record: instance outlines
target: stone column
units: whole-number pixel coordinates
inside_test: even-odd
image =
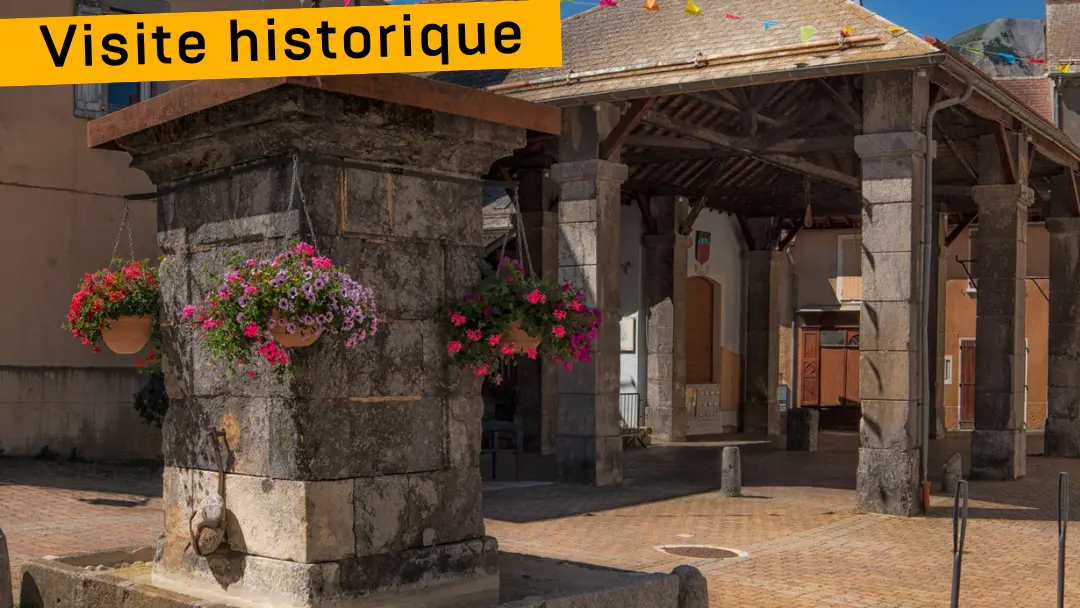
[[[1045,224],[1049,235],[1049,260],[1050,264],[1048,354],[1048,412],[1045,430],[1045,456],[1080,458],[1080,217],[1056,217],[1047,219]],[[1055,180],[1054,191],[1065,189],[1062,180]]]
[[[555,452],[555,434],[557,419],[558,387],[558,366],[550,362],[522,358],[517,364],[518,397],[517,410],[522,417],[527,449],[537,449],[546,456]],[[526,241],[535,271],[546,277],[558,279],[558,217],[548,204],[553,197],[549,180],[541,169],[528,169],[519,171],[519,198]]]
[[[594,343],[591,363],[576,363],[572,371],[560,370],[556,434],[556,453],[559,466],[559,477],[561,481],[602,485],[618,484],[622,482],[619,406],[620,355],[619,346],[619,288],[620,184],[626,179],[627,167],[600,159],[556,164],[552,168],[552,177],[559,184],[561,194],[558,213],[559,241],[559,279],[571,281],[586,294],[587,303],[600,309],[602,318],[599,334]]]
[[[780,407],[777,398],[780,374],[781,330],[784,313],[780,307],[790,289],[791,273],[790,261],[784,252],[772,250],[748,251],[747,293],[744,402],[742,416],[742,431],[747,433],[777,436],[781,431]]]
[[[661,442],[685,441],[688,421],[685,399],[686,364],[685,355],[687,252],[691,238],[678,232],[689,210],[686,197],[674,196],[653,197],[650,202],[651,212],[657,224],[657,234],[642,235],[643,257],[643,297],[647,313],[646,325],[648,425],[653,429],[653,437]]]
[[[1017,479],[1026,473],[1026,449],[1024,425],[1025,373],[1026,245],[1027,211],[1033,201],[1032,189],[1017,185],[983,185],[974,187],[974,195],[978,208],[978,259],[975,263],[975,276],[977,280],[977,304],[975,370],[975,428],[972,434],[972,453],[971,474],[973,478],[1001,480]]]
[[[862,217],[862,305],[860,317],[860,388],[862,412],[857,488],[859,508],[872,512],[911,516],[919,513],[920,422],[919,418],[921,321],[918,306],[922,299],[920,273],[922,265],[925,143],[921,129],[929,99],[927,78],[907,71],[866,76],[864,82],[864,135],[855,137],[855,148],[862,161],[862,186],[865,199]]]
[[[142,105],[143,111],[115,117],[115,121],[153,117],[135,126],[118,126],[104,118],[106,133],[131,133],[115,141],[158,186],[164,360],[171,406],[164,427],[164,531],[154,569],[155,582],[195,589],[206,588],[263,602],[305,606],[383,601],[388,594],[426,604],[470,606],[498,600],[497,544],[483,533],[479,455],[482,403],[476,378],[447,370],[446,334],[437,316],[443,301],[456,302],[479,281],[477,261],[483,250],[480,177],[494,160],[524,144],[524,130],[449,114],[465,100],[412,78],[380,75],[408,105],[321,90],[322,84],[278,85],[214,106],[219,91],[236,91],[238,83],[200,82]],[[184,304],[201,299],[216,283],[200,270],[222,271],[227,251],[263,260],[282,250],[292,235],[304,238],[374,291],[380,319],[378,332],[351,351],[334,335],[293,353],[297,370],[280,381],[267,368],[250,378],[204,352],[180,314]],[[220,487],[224,492],[226,543],[204,558],[193,552],[188,524]],[[223,481],[208,430],[222,430]],[[473,103],[501,104],[501,97],[468,93]],[[368,80],[350,77],[346,90],[365,90]]]

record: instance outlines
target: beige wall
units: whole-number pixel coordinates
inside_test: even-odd
[[[61,329],[73,291],[83,274],[108,265],[124,204],[123,195],[148,192],[153,188],[142,173],[129,168],[129,155],[86,149],[86,119],[74,116],[74,86],[0,88],[0,205],[6,221],[0,223],[0,274],[6,297],[0,299],[0,373],[0,440],[7,456],[37,451],[46,441],[55,443],[61,436],[90,437],[73,421],[69,430],[59,419],[109,421],[127,432],[129,444],[145,448],[131,457],[151,457],[158,451],[153,442],[157,434],[117,409],[123,395],[142,381],[135,376],[131,357],[92,353]],[[132,203],[133,233],[138,257],[157,257],[155,207],[152,201]],[[73,15],[74,0],[35,0],[34,2],[0,2],[0,18]],[[88,440],[80,455],[93,457],[90,444]],[[32,391],[25,387],[48,386],[50,390]],[[107,435],[117,429],[99,429]]]

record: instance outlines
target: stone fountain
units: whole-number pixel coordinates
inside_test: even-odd
[[[437,312],[443,298],[458,299],[479,280],[477,261],[482,252],[481,177],[497,159],[524,145],[526,129],[557,134],[561,120],[557,109],[404,75],[197,82],[93,122],[89,127],[90,146],[125,150],[157,186],[164,367],[171,404],[164,428],[164,531],[156,546],[37,560],[23,570],[23,606],[301,606],[462,608],[479,606],[672,608],[707,605],[699,572],[646,575],[498,552],[496,539],[484,535],[479,464],[482,405],[479,381],[449,369]],[[212,288],[203,270],[221,270],[225,251],[267,258],[296,236],[308,240],[376,292],[381,330],[357,349],[347,351],[330,337],[296,354],[297,372],[282,383],[269,373],[250,377],[233,374],[198,347],[193,329],[181,322],[181,308]]]

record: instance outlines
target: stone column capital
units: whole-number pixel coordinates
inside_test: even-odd
[[[980,206],[988,205],[992,206],[1013,204],[1027,209],[1034,203],[1034,191],[1026,186],[1014,184],[1006,185],[981,185],[973,187],[973,199]]]
[[[1052,234],[1080,234],[1080,217],[1053,217],[1045,219],[1045,227],[1048,232]]]
[[[603,180],[620,184],[628,178],[628,169],[627,165],[599,159],[591,159],[589,160],[575,161],[553,164],[550,171],[551,179],[560,184],[577,181],[594,180]]]
[[[854,148],[859,158],[870,159],[903,155],[920,154],[925,154],[925,134],[916,131],[883,133],[859,135],[854,138]]]

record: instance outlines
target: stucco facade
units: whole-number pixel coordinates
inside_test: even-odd
[[[74,449],[79,457],[102,459],[156,458],[161,450],[158,430],[144,425],[132,406],[132,395],[143,385],[130,357],[92,353],[61,329],[73,291],[82,275],[108,265],[127,195],[148,192],[152,186],[143,174],[128,168],[130,157],[125,153],[87,150],[86,127],[88,119],[76,116],[74,86],[0,88],[0,205],[7,220],[0,225],[0,256],[5,297],[0,302],[4,340],[0,341],[0,448],[6,456],[35,455],[46,446],[67,458]],[[154,201],[130,202],[134,246],[138,257],[156,257]],[[0,2],[0,18],[73,15],[73,0],[40,0],[32,3]],[[120,251],[128,253],[126,241]]]

